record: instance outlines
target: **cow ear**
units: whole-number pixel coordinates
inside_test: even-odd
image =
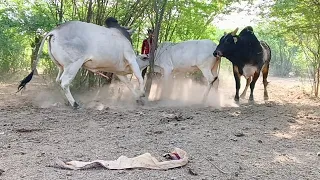
[[[238,30],[238,26],[231,34],[234,36],[235,36]]]
[[[237,37],[233,37],[234,43],[236,44],[238,40],[238,38]]]

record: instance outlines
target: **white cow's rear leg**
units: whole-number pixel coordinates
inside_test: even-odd
[[[59,83],[60,83],[60,77],[63,71],[63,67],[59,65],[57,65],[58,69],[58,74],[56,78],[56,82]]]
[[[118,75],[117,73],[117,76],[120,80],[121,81],[126,85],[133,94],[137,102],[143,104],[142,100],[141,99],[141,95],[135,91],[135,90],[132,83],[131,84],[131,80],[130,82],[127,77],[123,75]]]
[[[66,97],[71,105],[75,108],[76,108],[79,106],[74,99],[70,91],[69,87],[72,81],[75,77],[77,73],[81,67],[83,63],[79,61],[77,61],[69,65],[64,68],[64,72],[62,74],[60,78],[61,82],[61,86],[64,92]]]
[[[207,99],[207,97],[213,85],[213,83],[218,81],[218,77],[216,74],[215,77],[212,73],[211,68],[210,69],[208,65],[207,67],[199,67],[199,68],[202,72],[204,76],[207,80],[207,87],[204,94],[202,102],[205,103]]]

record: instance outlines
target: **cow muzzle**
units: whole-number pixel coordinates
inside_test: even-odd
[[[217,57],[221,58],[223,55],[221,51],[214,51],[213,55],[215,56],[213,57]]]
[[[214,51],[213,56],[216,57],[217,57],[217,53],[218,52]]]

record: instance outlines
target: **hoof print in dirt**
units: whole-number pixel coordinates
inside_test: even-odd
[[[0,169],[0,177],[5,171],[4,170]]]
[[[161,124],[162,123],[165,123],[177,121],[183,121],[189,119],[193,119],[193,117],[192,116],[188,116],[188,117],[182,115],[182,113],[179,113],[175,114],[168,114],[164,115],[164,117],[160,119]]]
[[[157,130],[159,131],[150,131],[146,132],[146,135],[157,135],[162,134],[165,132],[161,130]]]
[[[22,128],[20,129],[16,129],[15,131],[19,133],[29,133],[43,130],[41,129],[28,129]]]
[[[296,123],[296,120],[292,119],[286,120],[290,123]]]
[[[245,134],[241,132],[238,132],[234,134],[236,137],[241,137],[245,136]]]
[[[140,100],[136,100],[136,103],[141,106],[144,106],[145,103],[144,102],[142,99],[138,99]]]
[[[189,174],[194,176],[198,176],[198,173],[192,168],[188,168],[188,172]]]
[[[161,130],[158,131],[154,131],[154,134],[163,134],[165,132]]]

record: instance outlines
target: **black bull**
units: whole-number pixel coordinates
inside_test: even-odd
[[[269,66],[271,58],[271,50],[267,43],[263,41],[259,41],[256,37],[253,31],[252,27],[248,26],[241,31],[238,36],[237,34],[238,28],[231,33],[225,34],[220,40],[219,44],[214,52],[214,56],[219,57],[224,57],[231,61],[233,65],[233,70],[236,86],[236,92],[234,100],[238,102],[239,100],[240,78],[244,73],[244,66],[249,67],[249,66],[254,68],[254,72],[247,77],[246,87],[240,97],[242,98],[245,97],[247,89],[250,83],[250,91],[251,89],[249,100],[252,101],[254,100],[253,93],[257,79],[259,78],[261,70],[263,75],[264,95],[264,99],[268,100],[268,96],[267,87],[268,83],[267,79],[269,70]]]

